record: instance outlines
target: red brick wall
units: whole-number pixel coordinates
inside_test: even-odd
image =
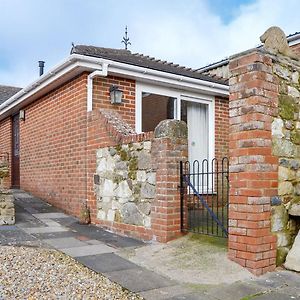
[[[11,182],[11,160],[12,148],[11,150],[12,142],[12,125],[11,118],[7,118],[1,121],[0,122],[0,156],[2,152],[7,153],[8,153],[9,157],[9,162],[10,162],[9,166],[10,168],[9,173],[9,177],[8,177],[3,180],[3,184],[5,188],[10,188]]]
[[[278,158],[272,155],[271,123],[277,112],[278,100],[278,83],[272,72],[272,59],[256,50],[252,52],[231,59],[229,66],[231,71],[229,104],[230,126],[229,136],[230,176],[229,223],[229,257],[255,274],[259,275],[275,269],[276,245],[276,237],[272,235],[270,225],[271,196],[277,196]]]
[[[299,55],[300,55],[300,41],[299,43],[292,46],[291,45],[291,49]]]
[[[215,157],[219,160],[220,160],[224,157],[228,157],[229,137],[229,102],[228,98],[224,98],[216,97],[215,102]]]
[[[87,89],[86,91],[87,77],[85,73],[57,89],[25,108],[26,117],[25,121],[20,121],[20,166],[21,188],[30,192],[40,197],[72,214],[78,214],[81,204],[86,198],[86,109]]]
[[[93,109],[111,109],[116,111],[122,116],[123,120],[134,127],[135,123],[135,81],[133,80],[117,77],[111,76],[106,77],[96,77],[93,81]],[[123,92],[123,103],[120,105],[112,105],[110,101],[110,94],[109,89],[111,85],[117,85]]]

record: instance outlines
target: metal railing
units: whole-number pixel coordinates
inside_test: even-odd
[[[228,206],[229,184],[229,160],[225,156],[220,162],[216,159],[214,159],[210,162],[206,159],[200,162],[196,160],[192,163],[188,162],[180,162],[180,183],[181,205],[181,226],[183,231],[187,231],[204,234],[224,237],[228,237]]]

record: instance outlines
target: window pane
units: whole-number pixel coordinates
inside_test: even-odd
[[[146,93],[142,92],[142,131],[144,132],[153,131],[160,121],[167,119],[174,119],[174,103],[175,99],[170,97],[156,94]]]

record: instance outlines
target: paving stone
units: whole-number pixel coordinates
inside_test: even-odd
[[[131,247],[135,247],[144,245],[145,244],[141,241],[131,238],[121,236],[111,233],[93,225],[81,225],[78,223],[74,223],[69,226],[69,228],[70,228],[77,231],[79,234],[84,235],[91,238],[92,239],[99,240],[102,242],[114,247],[120,248]]]
[[[68,231],[68,229],[63,227],[44,227],[38,228],[39,227],[35,228],[22,228],[24,231],[30,234],[38,233],[42,233],[59,232]]]
[[[273,292],[262,294],[263,295],[258,295],[253,298],[253,299],[258,300],[271,300],[269,299],[276,300],[284,300],[299,299],[299,295],[297,296],[295,296],[278,292],[274,291],[271,291]]]
[[[33,236],[37,238],[42,240],[47,239],[64,238],[72,237],[76,238],[77,235],[79,235],[75,232],[69,231],[65,231],[61,232],[56,232],[42,233],[38,233],[30,234]]]
[[[15,225],[2,225],[4,226],[0,226],[0,231],[9,231],[18,230],[17,226]]]
[[[28,223],[37,224],[43,224],[39,219],[35,218],[30,214],[26,212],[19,212],[19,208],[16,208],[16,221],[17,225],[24,222]]]
[[[169,298],[165,298],[165,299],[170,300],[216,300],[216,298],[213,298],[205,294],[197,293],[187,293],[189,294],[180,295],[176,295],[173,297]]]
[[[86,242],[90,240],[91,239],[83,235],[77,235],[76,238],[77,239],[81,241],[82,241]],[[101,244],[100,241],[99,244]],[[88,244],[90,244],[89,242]]]
[[[52,220],[64,226],[68,226],[72,224],[77,222],[78,224],[78,219],[74,217],[69,216],[66,218],[52,218]]]
[[[31,214],[36,214],[40,212],[36,209],[32,207],[27,207],[25,208],[26,212],[27,212]]]
[[[278,292],[289,296],[294,299],[300,299],[300,287],[299,280],[298,282],[294,282],[295,285],[298,285],[298,287],[288,286],[286,286],[282,288],[281,287],[279,291],[278,289]]]
[[[174,299],[171,297],[175,297],[176,296],[190,293],[190,290],[180,285],[176,285],[174,286],[170,286],[162,288],[151,290],[145,292],[141,292],[140,295],[147,300],[151,300],[155,299],[155,300]]]
[[[10,244],[16,245],[23,244],[26,242],[34,242],[38,241],[36,238],[28,234],[16,227],[12,227],[11,230],[1,230],[0,233],[0,244],[3,245],[12,245]]]
[[[104,244],[98,240],[87,240],[86,243],[91,245],[95,245]]]
[[[52,220],[53,219],[42,219],[42,223],[43,223],[50,227],[62,227],[62,225],[57,222]]]
[[[33,214],[33,216],[41,220],[44,219],[61,218],[69,218],[69,216],[63,213],[59,212],[52,212],[50,213],[41,213]]]
[[[46,243],[52,246],[57,249],[60,249],[78,247],[87,246],[87,244],[73,237],[65,237],[67,238],[62,238],[46,239],[42,240]]]
[[[146,291],[169,286],[175,285],[176,283],[151,271],[141,268],[134,268],[136,269],[131,269],[119,271],[104,273],[104,275],[113,281],[118,283],[131,291],[136,292]]]
[[[104,253],[106,254],[93,255],[81,257],[78,257],[77,260],[94,271],[102,273],[117,271],[126,270],[136,268],[140,268],[137,265],[125,259],[124,259],[113,253]]]
[[[250,283],[263,286],[266,287],[276,288],[280,288],[284,286],[292,286],[299,287],[300,290],[300,288],[299,284],[294,284],[298,282],[300,282],[300,274],[294,272],[286,271],[278,271],[280,272],[276,272],[268,273],[258,278],[256,278],[250,281]]]
[[[116,251],[117,250],[104,244],[100,244],[102,245],[91,245],[76,247],[65,248],[59,249],[63,252],[70,256],[75,257],[80,257],[84,256],[100,254],[107,253],[111,253]]]
[[[218,299],[227,300],[239,300],[245,297],[245,298],[269,290],[269,288],[266,288],[262,286],[258,286],[253,284],[249,284],[240,282],[236,282],[236,283],[229,285],[221,286],[217,288],[208,291],[207,294]]]

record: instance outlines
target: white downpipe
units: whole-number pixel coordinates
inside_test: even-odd
[[[102,66],[102,70],[97,70],[88,75],[87,82],[87,112],[88,112],[92,111],[93,107],[93,78],[97,76],[106,77],[108,73],[108,65],[107,63],[103,63]]]

